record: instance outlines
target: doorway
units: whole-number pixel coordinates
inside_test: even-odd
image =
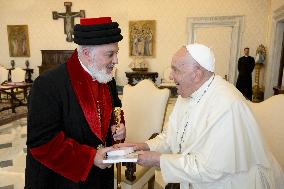
[[[265,100],[273,95],[273,87],[278,85],[278,76],[280,63],[282,46],[284,27],[284,6],[282,6],[274,12],[272,19],[271,42],[270,40],[270,42],[268,62],[266,69],[265,76]],[[282,80],[283,82],[283,77]]]
[[[243,32],[244,20],[244,16],[223,16],[219,17],[217,16],[215,17],[190,17],[187,19],[188,25],[188,44],[192,43],[197,42],[203,43],[214,49],[216,62],[216,72],[224,77],[227,76],[227,80],[231,83],[235,85],[237,77],[237,62],[240,54],[241,40]]]
[[[215,57],[215,73],[221,76],[227,80],[229,71],[230,53],[231,39],[232,27],[225,27],[219,26],[221,27],[203,28],[198,28],[196,32],[196,37],[195,42],[199,43],[204,44],[212,49],[214,53]]]

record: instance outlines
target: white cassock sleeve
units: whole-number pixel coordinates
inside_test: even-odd
[[[223,176],[227,175],[223,173],[209,168],[204,166],[202,158],[197,154],[184,155],[182,154],[163,154],[160,158],[160,164],[161,172],[163,176],[163,179],[168,183],[191,183],[210,182],[214,182]]]
[[[188,183],[204,181],[208,181],[209,182],[213,180],[217,179],[223,175],[217,171],[205,169],[202,164],[199,164],[200,159],[203,159],[197,155],[193,154],[189,155],[177,154],[171,154],[170,145],[166,142],[167,130],[167,126],[163,131],[163,132],[153,139],[146,141],[151,151],[158,151],[162,154],[160,158],[160,164],[161,170],[164,180],[168,183],[175,183],[179,182],[180,183],[184,182]]]
[[[163,129],[162,133],[161,133],[158,135],[153,139],[146,141],[146,142],[148,145],[150,149],[150,151],[157,151],[161,153],[171,153],[170,147],[166,140],[167,134],[168,122],[165,127]]]

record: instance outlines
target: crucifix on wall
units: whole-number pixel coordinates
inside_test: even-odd
[[[71,10],[72,2],[64,2],[64,6],[66,7],[66,12],[64,13],[58,13],[57,11],[53,11],[52,13],[54,21],[55,20],[57,20],[59,18],[63,18],[64,20],[64,33],[67,35],[66,40],[68,42],[72,42],[73,40],[72,36],[73,34],[74,22],[74,18],[76,17],[85,18],[85,12],[84,10],[80,10],[80,12],[72,12]]]

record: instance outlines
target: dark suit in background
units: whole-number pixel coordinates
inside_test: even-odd
[[[239,91],[248,99],[251,101],[252,101],[252,73],[255,65],[255,61],[253,57],[249,56],[244,56],[238,59],[238,68],[239,74],[237,80],[236,86]]]

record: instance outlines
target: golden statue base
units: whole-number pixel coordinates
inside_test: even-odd
[[[260,102],[264,100],[264,91],[263,87],[259,87],[258,85],[254,85],[253,88],[253,96],[252,101],[255,102]]]

